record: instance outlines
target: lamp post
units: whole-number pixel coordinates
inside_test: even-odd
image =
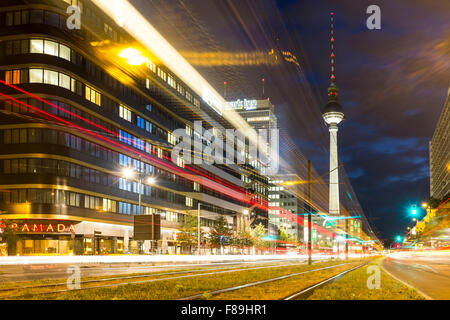
[[[142,182],[144,178],[144,174],[138,170],[137,174],[138,188],[138,214],[141,215],[142,213],[141,207],[142,207],[141,195],[142,193]],[[130,167],[126,167],[128,168],[123,169],[122,174],[126,179],[133,179],[136,175],[136,171]],[[149,176],[146,180],[147,184],[152,185],[154,184],[156,180],[153,176]]]
[[[200,255],[201,239],[201,231],[200,220],[201,214],[200,207],[201,209],[201,204],[202,203],[198,202],[198,255]]]

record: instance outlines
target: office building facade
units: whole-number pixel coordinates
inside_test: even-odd
[[[267,221],[267,211],[263,210],[264,196],[255,197],[241,177],[249,168],[245,166],[202,165],[185,164],[181,158],[172,161],[171,153],[178,140],[173,131],[183,127],[188,135],[201,134],[193,131],[193,121],[201,119],[206,129],[232,126],[224,117],[162,63],[160,58],[143,46],[103,10],[90,1],[65,0],[31,1],[5,0],[0,4],[0,93],[0,219],[15,235],[12,254],[89,254],[138,253],[148,249],[147,244],[133,239],[133,216],[139,214],[161,214],[161,239],[156,246],[161,253],[181,253],[182,244],[176,240],[187,215],[197,215],[197,204],[201,203],[201,223],[206,233],[223,215],[231,227],[236,227],[236,220],[246,208],[256,205],[255,221]],[[69,28],[67,8],[71,5],[81,9],[81,28]],[[142,64],[134,65],[133,61],[121,58],[119,54],[132,47],[138,48],[145,58]],[[127,178],[122,174],[126,167],[142,178],[142,189],[137,178]],[[154,178],[154,183],[147,183],[148,176]],[[137,205],[141,191],[142,207]],[[252,184],[251,174],[247,183]]]

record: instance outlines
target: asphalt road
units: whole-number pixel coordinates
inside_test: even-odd
[[[391,275],[416,288],[428,298],[433,299],[450,300],[450,252],[427,252],[391,254],[383,260],[382,265]]]

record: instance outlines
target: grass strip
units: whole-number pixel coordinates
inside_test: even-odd
[[[138,281],[156,279],[165,276],[162,278],[168,278],[179,275],[187,275],[208,272],[214,272],[238,269],[254,268],[261,265],[245,265],[243,266],[213,266],[205,268],[180,269],[160,271],[155,272],[126,274],[108,276],[86,277],[81,279],[82,283],[81,284],[82,288],[85,288],[109,284],[116,284],[125,283],[131,281]],[[60,290],[67,288],[67,283],[58,279],[53,279],[51,280],[41,280],[29,282],[22,282],[17,285],[19,283],[13,283],[9,286],[2,286],[0,289],[7,288],[9,289],[6,291],[0,291],[0,299],[10,296],[27,295],[31,296],[36,294]],[[51,285],[48,287],[37,287],[21,288],[27,286]],[[289,262],[289,264],[296,264],[301,263],[298,261],[296,262]],[[83,283],[83,281],[90,281],[92,282]],[[124,277],[134,277],[125,279]],[[275,267],[281,264],[278,264],[273,266]]]
[[[422,300],[426,299],[414,289],[408,287],[388,275],[382,268],[380,264],[381,258],[379,258],[370,264],[349,273],[333,283],[324,286],[315,290],[312,295],[307,298],[309,300]],[[369,289],[367,284],[368,280],[372,273],[368,274],[368,267],[372,265],[378,266],[380,271],[380,289]]]
[[[329,269],[315,271],[285,279],[237,290],[216,295],[211,298],[214,300],[277,300],[282,299],[292,294],[317,283],[351,268],[361,264],[361,261]]]
[[[104,300],[113,299],[127,300],[125,299],[148,300],[168,300],[181,298],[197,294],[200,294],[219,289],[243,284],[260,280],[267,279],[283,275],[316,268],[343,263],[343,261],[320,262],[311,266],[305,265],[292,266],[288,265],[261,269],[236,271],[225,273],[165,280],[135,284],[129,284],[115,287],[101,288],[95,288],[87,290],[75,291],[69,291],[52,295],[50,294],[43,296],[37,295],[24,298],[26,299],[47,299],[81,300],[100,299]]]

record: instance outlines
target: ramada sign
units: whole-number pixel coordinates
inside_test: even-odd
[[[8,226],[14,231],[19,232],[36,232],[57,233],[68,233],[75,232],[73,224],[53,223],[12,223]]]

